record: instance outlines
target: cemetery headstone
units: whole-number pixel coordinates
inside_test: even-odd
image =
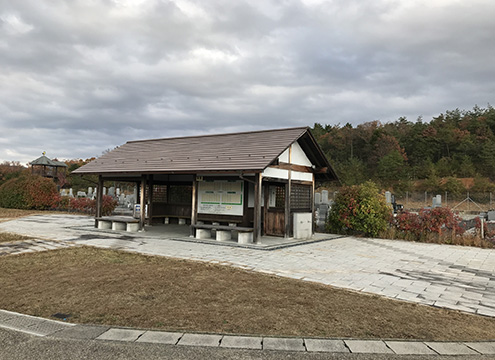
[[[328,204],[329,202],[328,196],[328,192],[327,190],[323,190],[321,193],[321,202],[324,204]]]

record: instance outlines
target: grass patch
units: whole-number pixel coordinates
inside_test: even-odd
[[[322,285],[245,271],[225,266],[189,261],[139,255],[116,251],[82,247],[4,257],[0,257],[0,308],[48,318],[55,313],[71,314],[70,321],[78,323],[102,324],[160,329],[247,334],[288,335],[330,337],[390,338],[437,340],[475,340],[494,339],[495,319],[428,307],[344,290]]]
[[[32,239],[33,238],[29,237],[12,233],[1,233],[0,231],[0,243],[12,242],[26,240]]]
[[[31,210],[11,209],[4,208],[0,208],[0,221],[2,220],[6,220],[18,218],[43,213],[42,211]]]

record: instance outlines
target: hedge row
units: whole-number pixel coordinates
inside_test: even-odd
[[[96,201],[85,198],[75,198],[61,197],[58,192],[55,183],[50,179],[35,175],[30,174],[9,180],[0,187],[0,207],[5,208],[24,209],[45,210],[49,209],[72,210],[92,214],[96,213]],[[102,209],[103,215],[110,215],[116,207],[117,203],[111,196],[104,196],[103,199]]]

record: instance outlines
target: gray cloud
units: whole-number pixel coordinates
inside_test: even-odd
[[[358,0],[214,1],[177,0],[173,1],[105,0],[90,2],[84,0],[0,1],[0,160],[30,161],[46,150],[49,156],[61,158],[88,158],[132,139],[162,137],[306,125],[316,122],[332,124],[359,123],[373,120],[392,121],[403,115],[413,119],[422,114],[427,119],[446,110],[493,103],[495,68],[495,47],[491,46],[495,25],[491,19],[495,6],[491,1],[412,0],[363,2]]]

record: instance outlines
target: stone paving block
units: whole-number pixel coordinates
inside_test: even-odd
[[[263,350],[273,350],[294,351],[306,351],[304,343],[302,338],[280,338],[265,337],[263,340]]]
[[[335,352],[344,353],[349,353],[350,351],[345,345],[343,340],[321,339],[304,339],[307,351],[312,352],[326,352],[337,353]]]
[[[27,330],[31,333],[41,336],[49,335],[61,330],[67,329],[75,326],[74,324],[64,323],[57,321],[50,320],[46,320],[29,327]]]
[[[476,312],[478,314],[486,316],[495,317],[495,309],[487,308],[478,308]]]
[[[478,354],[477,352],[471,349],[467,346],[461,343],[449,342],[426,342],[425,344],[441,355],[471,355]]]
[[[234,348],[249,349],[257,349],[262,350],[262,337],[237,336],[226,335],[223,338],[220,345],[222,347]]]
[[[137,342],[158,343],[165,344],[170,344],[175,345],[183,335],[183,333],[172,332],[152,331],[147,331],[137,339]]]
[[[433,354],[437,354],[422,342],[392,341],[385,341],[389,348],[390,348],[397,354],[412,355]]]
[[[18,330],[24,331],[30,329],[28,328],[32,326],[40,323],[46,320],[43,319],[24,315],[18,315],[4,321],[2,321],[2,326],[5,327],[13,329]]]
[[[383,341],[379,340],[343,340],[352,353],[393,353],[393,351],[389,348],[387,346]]]
[[[464,344],[478,352],[484,355],[495,355],[495,342],[466,342]]]
[[[64,329],[55,333],[51,334],[50,337],[62,338],[69,339],[81,339],[88,340],[95,339],[105,332],[109,330],[109,327],[101,326],[77,325],[72,327]]]
[[[204,346],[215,347],[219,346],[220,342],[222,338],[222,335],[208,334],[191,334],[187,333],[179,340],[178,345],[199,346]]]
[[[109,340],[120,341],[133,342],[138,339],[138,337],[142,335],[145,331],[141,330],[127,329],[112,328],[95,338],[98,340]]]
[[[17,315],[14,315],[16,314],[4,310],[0,310],[0,324],[4,321],[12,318]]]

